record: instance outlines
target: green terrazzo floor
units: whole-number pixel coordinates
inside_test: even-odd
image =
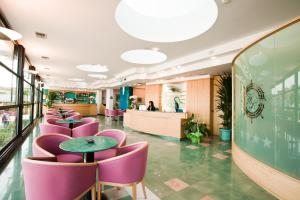
[[[145,140],[149,142],[149,152],[147,172],[145,179],[145,183],[148,190],[154,194],[148,198],[150,200],[159,198],[165,200],[181,200],[185,199],[190,200],[229,200],[233,199],[248,200],[267,200],[275,198],[262,189],[241,172],[231,159],[230,144],[221,142],[216,138],[211,141],[206,141],[204,144],[195,146],[186,141],[178,142],[160,138],[160,137],[149,135],[123,128],[122,121],[113,121],[100,116],[98,118],[100,122],[100,129],[112,128],[125,130],[128,134],[127,144],[139,141]],[[21,169],[21,158],[32,155],[32,151],[31,147],[33,139],[38,136],[39,132],[38,126],[36,127],[22,145],[2,172],[0,176],[0,199],[7,200],[17,200],[25,199],[24,188]],[[120,196],[114,195],[113,199],[120,199],[124,200],[131,199],[127,189],[120,192]],[[107,192],[115,193],[111,187]]]

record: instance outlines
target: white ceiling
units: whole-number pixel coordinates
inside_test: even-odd
[[[125,73],[133,69],[143,71],[151,69],[153,73],[156,69],[159,73],[160,68],[154,65],[140,65],[127,63],[119,57],[123,52],[134,49],[157,47],[169,57],[164,66],[174,67],[178,64],[185,64],[174,62],[179,58],[210,49],[231,41],[238,39],[273,28],[299,15],[300,7],[300,0],[233,0],[228,4],[222,4],[220,0],[216,0],[219,10],[219,15],[216,23],[209,31],[198,37],[186,41],[173,43],[157,43],[147,42],[133,38],[121,30],[116,23],[114,18],[115,10],[119,0],[35,0],[0,0],[1,9],[14,30],[20,32],[23,36],[21,43],[26,47],[26,53],[29,57],[31,61],[39,70],[41,75],[50,74],[53,82],[61,86],[65,86],[69,85],[76,87],[74,83],[67,81],[70,78],[82,78],[95,87],[99,87],[101,82],[94,83],[97,79],[86,76],[90,73],[78,70],[75,66],[82,64],[98,64],[107,65],[110,71],[106,73],[110,80],[120,73]],[[36,38],[35,32],[47,33],[47,39]],[[49,60],[41,59],[41,56],[49,56]],[[42,69],[49,66],[49,70]],[[115,78],[114,81],[121,82]],[[206,57],[211,56],[207,53]],[[88,85],[85,87],[92,87]]]

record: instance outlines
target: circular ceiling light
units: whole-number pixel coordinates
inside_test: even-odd
[[[101,79],[106,79],[107,77],[107,75],[99,74],[88,74],[89,78],[90,77]]]
[[[7,40],[18,40],[22,38],[22,35],[19,33],[13,30],[7,28],[1,27],[0,28],[0,39]]]
[[[81,82],[85,80],[81,78],[72,78],[68,79],[68,80],[76,82]]]
[[[83,71],[94,72],[107,72],[108,70],[107,66],[102,65],[98,64],[85,64],[81,65],[75,66],[79,69]]]
[[[200,35],[210,29],[216,21],[218,14],[218,8],[215,0],[122,0],[117,7],[115,15],[116,21],[123,31],[132,36],[139,39],[154,42],[175,42],[190,39]]]
[[[155,64],[160,63],[166,60],[167,58],[166,54],[162,53],[163,52],[158,51],[143,49],[135,49],[137,50],[132,50],[125,52],[121,55],[121,57],[124,61],[137,64]]]

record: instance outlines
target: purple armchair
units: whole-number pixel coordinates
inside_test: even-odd
[[[109,185],[118,187],[131,186],[132,188],[132,192],[133,200],[136,200],[136,185],[141,182],[145,198],[147,198],[143,179],[144,179],[146,168],[147,163],[148,147],[148,142],[139,142],[123,147],[119,148],[118,152],[119,154],[118,156],[98,162],[99,172],[99,186],[98,199],[101,199],[101,191],[102,185]]]
[[[33,156],[38,157],[55,157],[58,162],[74,163],[78,162],[82,162],[83,159],[81,154],[77,153],[73,153],[67,152],[59,148],[59,144],[64,141],[68,140],[73,138],[68,136],[57,134],[52,134],[50,135],[43,135],[38,137],[34,139],[32,146],[33,150]]]
[[[45,115],[44,118],[45,120],[52,119],[63,119],[61,117],[54,115]]]
[[[73,129],[72,130],[72,137],[76,138],[86,136],[91,136],[95,135],[98,131],[99,127],[99,122],[94,122],[86,124],[85,124],[81,126],[77,127]]]
[[[96,119],[92,117],[87,117],[85,118],[80,119],[83,121],[83,122],[75,124],[74,125],[75,128],[83,125],[86,124],[94,122],[96,122]]]
[[[61,134],[69,136],[71,136],[71,129],[64,127],[56,125],[50,124],[40,124],[39,127],[40,127],[40,131],[42,135],[47,134]]]
[[[118,142],[118,143],[117,147],[121,147],[125,145],[126,143],[127,136],[125,132],[120,130],[114,129],[109,129],[101,131],[94,136],[105,136],[113,138],[117,140]],[[95,152],[94,157],[94,159],[98,161],[106,159],[111,158],[117,155],[117,148],[113,148],[111,149],[106,150],[99,152]]]
[[[92,190],[92,199],[96,200],[95,187],[96,177],[96,173],[97,163],[61,163],[37,160],[34,160],[37,158],[25,158],[22,162],[22,168],[24,176],[24,180],[25,190],[26,199],[31,200],[67,200],[80,199],[88,191]]]

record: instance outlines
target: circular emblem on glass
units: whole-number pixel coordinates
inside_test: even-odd
[[[252,121],[253,119],[258,117],[260,116],[263,118],[262,112],[264,108],[264,106],[265,98],[264,93],[260,86],[259,86],[252,82],[252,79],[250,84],[246,86],[245,91],[245,104],[244,108],[246,116],[250,118],[252,123]]]

